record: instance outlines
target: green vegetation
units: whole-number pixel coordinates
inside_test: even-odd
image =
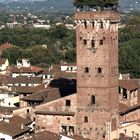
[[[123,73],[130,73],[131,77],[135,77],[140,78],[140,18],[139,14],[135,14],[135,16],[127,16],[130,18],[127,20],[126,27],[121,29],[120,28],[119,39],[119,43],[120,41],[119,48],[119,62],[120,72]]]
[[[118,0],[75,0],[74,3],[75,6],[77,7],[81,7],[81,8],[85,6],[94,7],[98,6],[101,7],[111,7],[115,5],[118,5]]]
[[[68,30],[65,26],[61,25],[57,26],[53,26],[50,30],[38,29],[33,29],[29,28],[27,29],[21,28],[9,29],[7,28],[0,30],[0,44],[7,42],[8,42],[15,45],[17,47],[4,51],[3,56],[9,58],[10,62],[14,64],[15,64],[17,58],[29,58],[34,65],[39,65],[44,66],[44,64],[60,63],[61,60],[69,62],[75,62],[76,55],[75,50],[75,31],[71,30]]]

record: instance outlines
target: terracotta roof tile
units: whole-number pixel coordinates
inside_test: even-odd
[[[4,64],[7,58],[0,58],[0,65]]]
[[[14,87],[13,86],[12,91],[15,92],[23,94],[25,93],[26,95],[26,93],[30,94],[31,92],[31,94],[39,91],[44,89],[44,85],[41,85],[39,86],[34,87],[24,86],[25,87],[21,86]]]
[[[29,127],[23,126],[23,128],[20,128],[22,127],[16,124],[17,123],[7,122],[1,121],[0,124],[0,132],[1,132],[8,135],[12,136],[13,138],[17,138],[16,137],[21,135],[29,131],[31,129]]]
[[[75,78],[76,77],[76,73],[65,72],[61,71],[61,66],[60,65],[57,65],[53,66],[53,67],[50,71],[54,76],[56,78]]]
[[[11,67],[11,72],[14,73],[34,73],[43,72],[43,68],[35,66],[30,66],[32,67],[19,67],[21,68],[15,67]]]
[[[0,46],[0,50],[9,49],[9,48],[13,48],[14,46],[8,43],[4,43],[6,44],[1,44]]]
[[[119,103],[119,111],[122,112],[126,111],[128,108],[128,106],[122,103]]]
[[[61,138],[61,136],[55,133],[47,131],[44,131],[36,133],[32,136],[31,137],[31,138],[26,139],[28,140],[60,140]]]
[[[15,110],[19,108],[13,107],[6,107],[0,106],[0,114],[10,114]]]
[[[60,96],[61,98],[60,93],[58,88],[48,88],[43,90],[42,90],[38,92],[34,93],[31,95],[27,96],[23,98],[22,99],[22,100],[29,101],[37,101],[44,102],[44,103],[52,101],[60,98]]]
[[[139,87],[137,82],[136,81],[131,79],[132,80],[119,80],[119,86],[126,89],[131,90],[137,89]]]
[[[17,84],[15,83],[24,84],[42,84],[42,78],[40,77],[29,77],[23,76],[19,76],[15,78],[11,77],[7,78],[7,80],[5,84]]]
[[[138,109],[140,109],[140,104],[139,104],[126,108],[127,109],[122,111],[121,110],[120,115],[123,115]]]
[[[29,119],[26,119],[16,115],[16,116],[11,117],[9,120],[10,122],[15,123],[18,125],[24,124],[22,125],[28,125],[32,123],[33,122]]]

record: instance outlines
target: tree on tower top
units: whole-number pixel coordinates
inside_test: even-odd
[[[120,0],[75,0],[74,2],[74,6],[78,8],[82,8],[86,6],[91,8],[96,7],[104,7],[102,8],[106,7],[105,8],[111,7],[115,7],[113,6],[117,7],[119,2],[118,1]]]

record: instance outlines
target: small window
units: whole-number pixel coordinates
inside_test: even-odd
[[[27,109],[27,114],[29,114],[29,109]]]
[[[101,45],[103,45],[103,40],[101,39],[99,43]]]
[[[91,47],[94,48],[95,48],[95,40],[92,40],[91,43]]]
[[[95,96],[93,94],[91,97],[91,105],[95,104]]]
[[[121,87],[117,88],[119,89],[119,95],[121,92]]]
[[[87,67],[85,67],[85,73],[89,73],[89,68]]]
[[[94,28],[94,24],[95,25],[93,21],[92,23],[92,27]]]
[[[84,118],[84,123],[88,123],[88,117],[86,115]]]
[[[85,20],[84,25],[85,29],[87,29],[87,22]]]
[[[67,119],[68,120],[70,120],[69,116]]]
[[[123,98],[127,99],[127,89],[123,88]]]
[[[103,22],[101,22],[100,27],[101,28],[103,28]]]
[[[71,101],[70,100],[66,100],[66,106],[69,107],[71,106]]]
[[[87,40],[85,38],[83,41],[84,46],[85,45],[87,45]]]
[[[100,73],[102,73],[102,68],[98,68],[97,72]]]
[[[127,130],[125,128],[124,131],[125,135],[127,132]]]

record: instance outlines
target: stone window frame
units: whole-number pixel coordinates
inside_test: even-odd
[[[89,67],[85,67],[84,69],[84,73],[89,73],[90,68]]]
[[[87,40],[85,39],[83,39],[83,45],[87,45]]]
[[[89,121],[89,120],[88,116],[84,116],[84,123],[88,123]]]
[[[91,95],[90,99],[91,97],[91,105],[95,105],[96,103],[96,96],[95,95]]]
[[[97,73],[100,74],[104,73],[103,72],[103,68],[99,67],[97,69]]]
[[[66,107],[70,107],[71,105],[71,100],[67,99],[66,98],[65,103]]]

